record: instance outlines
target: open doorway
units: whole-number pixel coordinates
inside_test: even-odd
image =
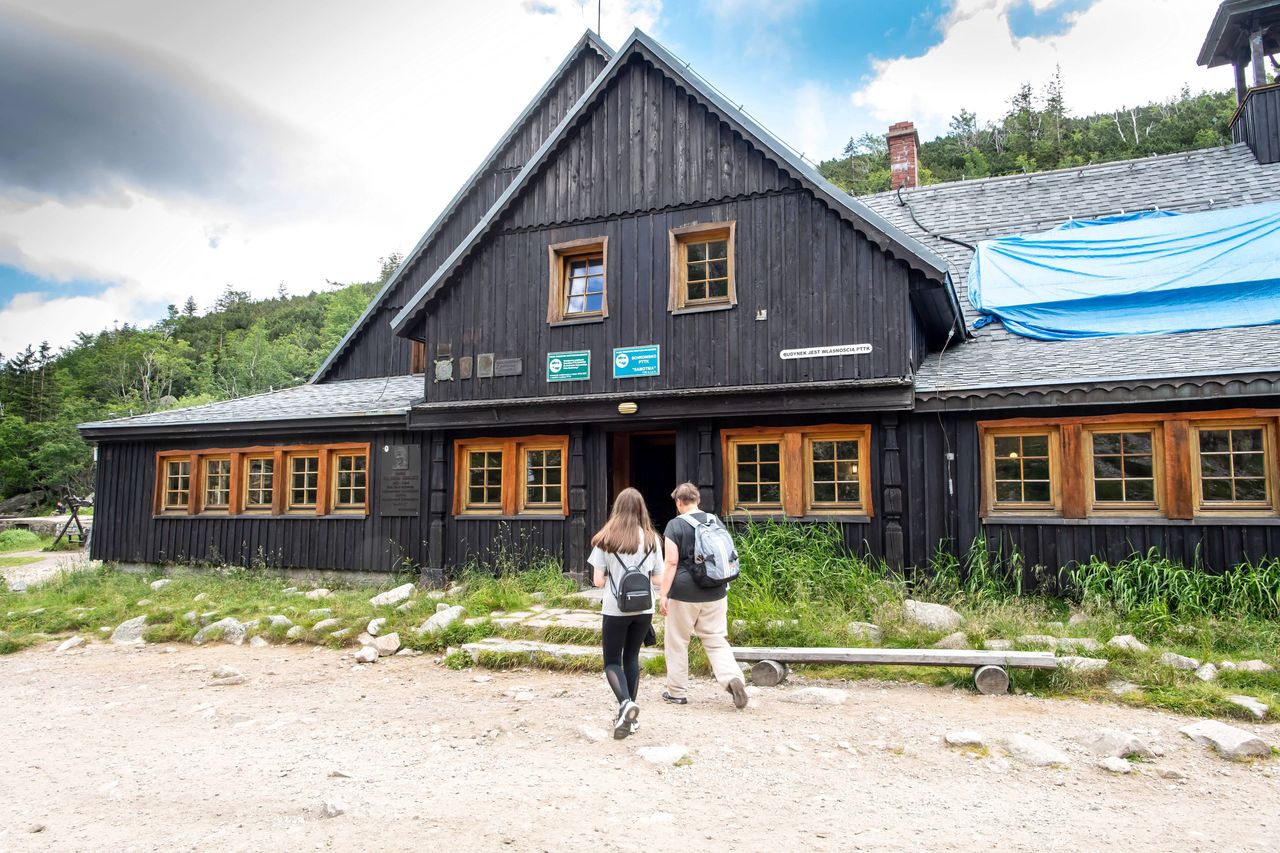
[[[611,484],[610,507],[615,496],[626,487],[634,487],[642,494],[654,525],[660,532],[675,515],[674,504],[669,496],[676,485],[676,435],[674,431],[655,432],[613,433],[611,453]]]

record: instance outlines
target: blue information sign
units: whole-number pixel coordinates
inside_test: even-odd
[[[613,349],[613,379],[660,375],[660,345],[646,345],[633,347],[617,348]]]

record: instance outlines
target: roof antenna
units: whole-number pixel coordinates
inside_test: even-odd
[[[601,31],[601,14],[602,0],[597,0],[597,35],[602,39],[603,37]]]

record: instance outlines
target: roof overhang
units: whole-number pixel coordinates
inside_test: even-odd
[[[1227,0],[1220,4],[1200,51],[1197,64],[1211,68],[1235,63],[1248,48],[1248,34],[1256,27],[1273,28],[1271,33],[1264,37],[1264,51],[1270,53],[1280,50],[1280,33],[1275,29],[1280,23],[1280,4],[1274,0]]]

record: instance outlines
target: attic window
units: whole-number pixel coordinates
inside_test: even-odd
[[[602,320],[608,316],[607,280],[607,237],[597,237],[549,245],[549,282],[548,323],[552,324]]]
[[[737,303],[734,276],[734,250],[736,223],[732,221],[688,225],[672,229],[670,233],[671,281],[668,309],[676,312],[720,309],[731,307]]]

